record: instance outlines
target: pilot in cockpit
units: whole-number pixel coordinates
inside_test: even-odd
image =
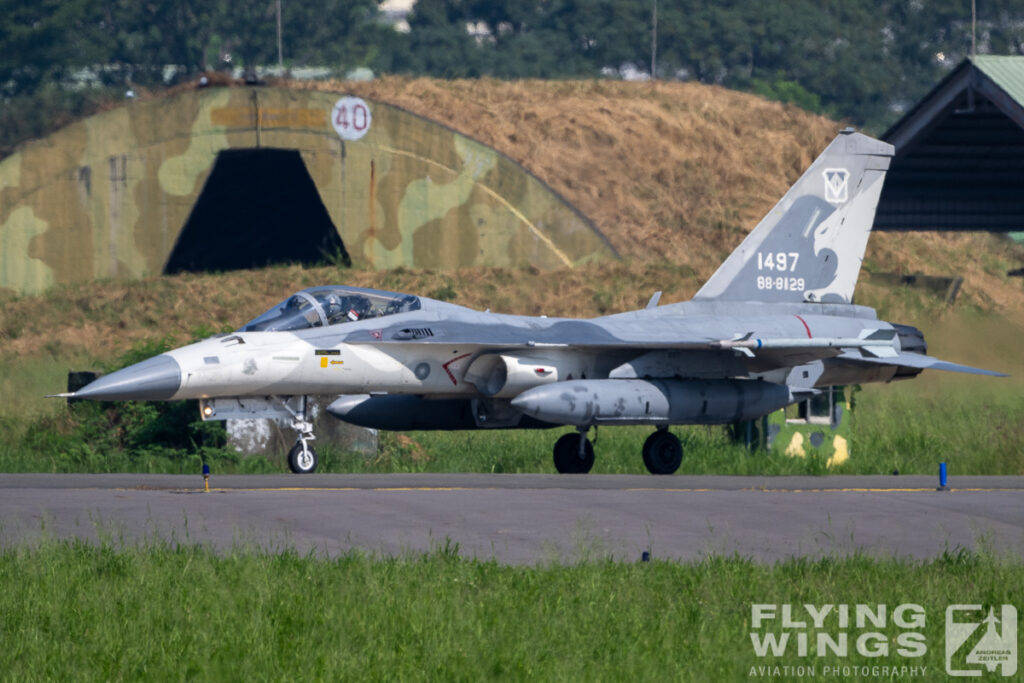
[[[332,325],[372,317],[370,301],[365,297],[358,295],[339,296],[333,293],[318,298],[327,320],[327,325]]]
[[[332,293],[327,295],[321,299],[321,303],[328,325],[334,324],[339,322],[343,322],[345,318],[345,312],[342,301],[338,296]]]

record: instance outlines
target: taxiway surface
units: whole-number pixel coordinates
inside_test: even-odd
[[[769,561],[801,556],[862,554],[929,559],[948,549],[988,547],[999,553],[1024,555],[1024,477],[959,477],[951,480],[952,491],[938,492],[934,477],[788,477],[432,474],[428,475],[264,475],[212,476],[207,494],[200,476],[118,474],[110,475],[0,474],[0,544],[9,545],[50,537],[108,538],[127,543],[152,539],[204,544],[221,550],[242,546],[336,555],[355,549],[386,556],[426,551],[455,541],[463,555],[512,563],[568,562],[609,557],[635,561],[646,549],[656,558],[695,560],[710,554],[734,554]]]

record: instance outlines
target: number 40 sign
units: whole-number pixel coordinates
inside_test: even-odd
[[[361,98],[348,96],[339,99],[335,104],[331,112],[331,123],[340,137],[345,140],[359,140],[369,129],[372,121],[372,117],[368,106]]]

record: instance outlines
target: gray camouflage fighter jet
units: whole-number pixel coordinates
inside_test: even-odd
[[[999,374],[928,357],[922,332],[912,327],[878,320],[874,310],[851,302],[893,146],[848,130],[843,130],[690,301],[658,307],[658,292],[644,309],[584,320],[509,315],[478,311],[422,297],[341,286],[315,287],[298,292],[234,332],[176,349],[100,378],[69,396],[94,400],[159,400],[198,399],[203,419],[270,417],[285,421],[299,434],[288,460],[293,472],[313,472],[317,464],[307,406],[308,396],[337,397],[326,410],[335,417],[357,425],[390,430],[540,428],[571,424],[578,429],[556,440],[553,459],[559,473],[589,472],[595,455],[586,431],[596,425],[651,425],[655,430],[641,448],[646,467],[656,475],[676,472],[683,454],[680,441],[666,429],[670,425],[731,423],[761,417],[831,386],[912,378],[926,368],[990,375]]]

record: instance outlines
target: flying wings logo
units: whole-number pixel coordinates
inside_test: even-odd
[[[982,605],[959,604],[946,607],[946,632],[945,655],[946,672],[952,676],[971,677],[982,676],[983,669],[990,673],[998,672],[1004,677],[1013,676],[1017,670],[1017,611],[1013,605],[1002,605],[998,615],[993,607],[988,608],[987,615]]]
[[[826,201],[835,204],[845,203],[848,199],[848,183],[849,173],[847,169],[841,168],[827,168],[823,171],[824,183],[824,197]]]

